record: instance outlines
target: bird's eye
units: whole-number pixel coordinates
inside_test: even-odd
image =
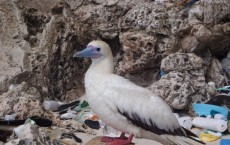
[[[97,52],[98,51],[102,50],[100,48],[96,48]]]

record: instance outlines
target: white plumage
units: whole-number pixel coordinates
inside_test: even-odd
[[[80,52],[75,53],[73,57],[89,57],[92,59],[92,63],[90,67],[87,71],[85,77],[85,81],[86,97],[93,111],[104,121],[108,124],[117,129],[125,133],[127,133],[136,137],[151,139],[158,141],[165,145],[178,144],[184,145],[189,144],[194,144],[195,141],[186,137],[193,134],[192,133],[186,134],[189,131],[184,130],[179,124],[176,118],[173,114],[169,106],[159,97],[155,95],[147,89],[138,86],[134,84],[128,80],[120,76],[113,74],[113,58],[111,50],[109,46],[105,42],[101,41],[93,41],[89,43],[86,49]],[[127,142],[119,143],[114,140],[114,143],[109,144],[127,144],[131,142]],[[199,144],[197,141],[195,144]]]

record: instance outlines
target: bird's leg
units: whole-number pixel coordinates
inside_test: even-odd
[[[118,138],[111,142],[110,142],[107,144],[105,145],[127,145],[132,143],[132,141],[133,135],[131,135],[127,138],[129,139],[118,139]]]
[[[124,138],[127,139],[127,137],[126,137],[124,132],[122,132],[120,136],[120,138]]]
[[[104,142],[112,142],[117,139],[123,140],[121,139],[125,140],[128,138],[124,135],[126,134],[122,132],[120,136],[121,137],[109,137],[105,136],[101,137],[101,141]]]

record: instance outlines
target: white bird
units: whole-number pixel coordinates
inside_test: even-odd
[[[84,50],[75,53],[73,57],[91,57],[92,63],[85,75],[85,82],[86,98],[93,111],[98,115],[98,117],[111,126],[123,132],[119,138],[104,137],[100,140],[107,142],[107,145],[125,145],[131,143],[133,136],[140,138],[152,139],[161,143],[164,145],[192,145],[205,144],[194,139],[195,135],[189,131],[181,127],[169,106],[159,97],[147,89],[136,85],[123,77],[113,74],[114,69],[112,52],[108,44],[99,40],[91,41]],[[130,134],[128,138],[125,137],[125,133]]]

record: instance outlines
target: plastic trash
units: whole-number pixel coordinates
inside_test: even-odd
[[[216,136],[207,132],[202,132],[200,135],[200,137],[201,141],[208,142],[210,142],[220,139],[220,136]]]
[[[179,118],[179,114],[177,113],[173,113],[176,118]]]
[[[90,120],[86,119],[84,122],[87,126],[93,129],[95,129],[99,130],[100,126],[99,122],[97,121]]]
[[[80,112],[79,112],[75,118],[74,119],[82,123],[84,123],[84,121],[93,117],[94,115],[95,114],[88,110],[84,110]]]
[[[227,128],[227,121],[215,119],[210,118],[196,117],[195,117],[192,122],[193,122],[193,125],[197,127],[203,128],[204,129],[208,129],[213,131],[224,132]]]
[[[13,131],[16,136],[18,136],[20,132],[21,132],[24,127],[24,125],[21,125],[15,128],[14,129]]]
[[[5,115],[5,118],[3,119],[8,120],[15,120],[16,114],[12,114],[10,115]]]
[[[230,139],[221,139],[220,144],[221,145],[230,145]]]
[[[116,137],[120,135],[119,131],[108,125],[105,125],[103,129],[103,134],[107,136],[114,137]]]
[[[183,117],[181,117],[177,118],[178,121],[180,125],[189,130],[191,129],[193,122],[192,124],[192,120],[191,117],[187,116]]]
[[[44,101],[43,104],[44,109],[48,111],[54,111],[58,110],[59,105],[60,106],[59,102],[51,100],[49,101]]]
[[[68,112],[66,113],[61,115],[60,118],[65,119],[72,119],[77,117],[76,113],[75,115],[74,112]]]
[[[230,86],[223,86],[225,87],[217,88],[216,90],[223,94],[227,94],[230,93]]]
[[[206,103],[211,104],[219,106],[223,106],[221,107],[226,108],[227,111],[228,109],[226,107],[230,108],[230,96],[229,96],[225,94],[221,94],[216,96],[211,98],[211,99]]]
[[[60,112],[67,111],[68,109],[72,109],[77,106],[79,105],[80,101],[78,100],[76,101],[74,101],[70,103],[60,105],[58,108],[59,113]]]
[[[215,114],[214,117],[214,119],[224,120],[227,121],[227,119],[224,115],[220,114]]]
[[[33,120],[38,126],[43,127],[48,127],[52,126],[52,121],[48,119],[37,116],[31,116],[33,117],[29,117],[29,119]],[[8,126],[6,125],[11,126],[17,126],[25,124],[26,120],[0,120],[0,125],[5,126],[3,125]]]
[[[210,115],[214,116],[216,114],[221,114],[225,116],[227,119],[228,115],[228,110],[225,108],[219,106],[208,104],[193,104],[193,108],[195,112],[198,116],[206,116]]]
[[[83,102],[78,104],[74,109],[75,111],[79,112],[83,109],[85,109],[89,107],[89,106],[88,102],[84,101]]]
[[[165,75],[167,74],[162,70],[160,70],[160,77],[164,76]]]

